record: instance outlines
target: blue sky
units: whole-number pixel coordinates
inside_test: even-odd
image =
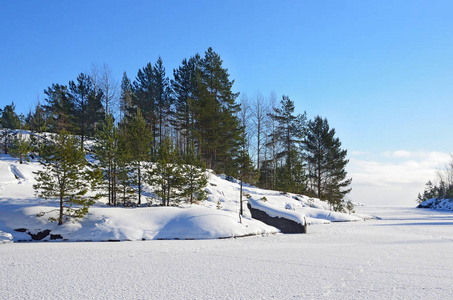
[[[384,203],[375,196],[381,186],[365,181],[362,173],[365,169],[374,174],[399,166],[404,169],[398,178],[416,173],[419,179],[410,181],[411,188],[401,188],[399,193],[389,193],[390,203],[409,203],[427,180],[424,176],[434,176],[434,169],[449,158],[444,154],[453,152],[453,140],[450,127],[453,102],[453,1],[339,1],[16,1],[1,1],[0,6],[0,107],[14,101],[19,112],[26,112],[40,100],[44,101],[43,90],[53,83],[65,83],[75,79],[80,72],[88,72],[93,64],[108,64],[119,81],[124,70],[133,79],[138,69],[162,56],[169,77],[182,60],[211,47],[221,56],[235,83],[234,90],[252,97],[259,91],[266,97],[273,91],[280,100],[282,94],[289,95],[300,112],[306,111],[310,118],[318,114],[327,118],[350,155],[350,173],[353,177],[353,200],[372,203]],[[426,167],[417,170],[405,169],[407,162],[415,162]],[[375,162],[381,169],[370,171],[363,164]]]

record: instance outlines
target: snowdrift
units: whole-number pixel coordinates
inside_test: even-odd
[[[36,197],[33,188],[35,182],[33,173],[42,168],[36,160],[19,164],[18,160],[6,155],[0,155],[0,242],[31,241],[31,235],[41,234],[43,241],[57,240],[70,241],[126,241],[166,239],[205,239],[226,238],[279,233],[279,230],[252,218],[246,204],[248,200],[265,203],[269,208],[274,207],[272,213],[278,213],[299,220],[306,220],[307,224],[315,224],[342,221],[357,221],[369,217],[331,212],[326,202],[300,195],[286,194],[276,191],[266,190],[247,185],[243,189],[243,203],[244,215],[239,217],[239,183],[234,180],[228,181],[225,175],[216,176],[212,171],[207,171],[208,183],[206,188],[208,199],[196,205],[182,205],[178,207],[137,207],[133,208],[111,207],[101,201],[90,208],[90,213],[82,220],[68,222],[60,226],[48,221],[49,213],[43,217],[36,217],[37,213],[51,210],[57,207],[57,202],[49,202]],[[152,187],[145,186],[145,191],[152,194]]]

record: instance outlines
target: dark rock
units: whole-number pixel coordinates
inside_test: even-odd
[[[19,232],[25,232],[28,230],[25,228],[17,228],[19,229],[14,229],[14,231]]]
[[[292,220],[286,219],[287,218],[273,217],[270,216],[265,212],[251,207],[250,202],[247,205],[250,211],[253,218],[259,220],[268,225],[278,228],[283,233],[307,233],[307,227],[306,223],[303,225]]]
[[[34,240],[41,240],[48,236],[50,233],[52,231],[47,229],[41,232],[39,232],[35,234],[31,233],[32,232],[27,232],[32,238]]]
[[[59,234],[50,234],[50,240],[54,240],[63,239],[63,237]]]

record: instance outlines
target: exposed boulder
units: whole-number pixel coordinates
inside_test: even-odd
[[[302,224],[294,221],[283,217],[271,217],[265,212],[256,208],[253,208],[248,202],[247,206],[250,211],[253,218],[261,221],[264,223],[277,228],[283,233],[307,233],[307,225],[305,221],[304,224]]]

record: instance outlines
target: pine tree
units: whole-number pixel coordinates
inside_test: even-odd
[[[17,129],[21,128],[21,121],[19,116],[15,111],[16,106],[15,105],[13,101],[10,105],[6,105],[3,109],[1,115],[1,126],[4,128],[13,129]]]
[[[117,205],[116,197],[117,187],[117,182],[118,160],[119,154],[118,150],[119,136],[118,128],[115,126],[112,114],[108,114],[101,130],[98,130],[96,134],[96,143],[94,147],[94,152],[96,157],[99,161],[99,164],[103,171],[105,184],[103,189],[107,191],[108,200],[110,205]]]
[[[346,158],[347,150],[341,149],[341,143],[339,139],[335,137],[335,129],[330,129],[327,120],[318,116],[308,122],[306,137],[303,142],[306,159],[309,165],[309,178],[314,189],[316,196],[321,199],[328,200],[335,210],[342,210],[342,201],[345,195],[351,191],[350,184],[352,179],[347,179],[347,173],[345,168],[349,160]]]
[[[177,160],[177,150],[174,146],[170,138],[166,137],[162,142],[159,148],[156,161],[150,168],[147,173],[147,181],[150,185],[155,186],[155,192],[162,200],[162,206],[170,206],[170,199],[176,200],[180,200],[183,195],[182,187],[183,181],[182,166]]]
[[[276,135],[274,138],[282,143],[283,147],[283,151],[276,154],[278,158],[282,157],[286,157],[286,165],[290,170],[292,163],[290,154],[292,149],[295,149],[302,140],[304,132],[304,128],[306,120],[306,112],[302,115],[294,115],[295,106],[293,100],[292,102],[288,96],[283,96],[281,102],[281,108],[274,108],[274,112],[272,116],[278,123],[275,134]]]
[[[187,154],[189,148],[195,148],[195,137],[196,105],[197,85],[198,87],[197,78],[197,70],[200,64],[200,57],[198,54],[188,59],[183,59],[181,66],[173,71],[174,78],[171,82],[175,97],[174,102],[175,106],[175,110],[174,114],[175,118],[173,124],[178,131],[182,134],[184,140],[181,146],[183,154]]]
[[[133,102],[133,110],[140,109],[142,114],[150,128],[152,133],[153,137],[157,137],[157,118],[156,113],[155,94],[155,90],[154,69],[151,63],[148,63],[147,65],[138,71],[136,78],[133,84],[135,97],[132,98]],[[154,138],[153,142],[152,153],[156,147],[156,139]]]
[[[29,129],[33,132],[43,132],[47,130],[47,118],[46,113],[43,106],[38,102],[37,106],[35,108],[34,112],[30,112],[30,115],[28,119],[28,123]]]
[[[3,133],[4,151],[5,154],[8,154],[10,141],[9,137],[13,129],[17,129],[21,128],[21,121],[19,115],[16,114],[15,109],[15,105],[13,101],[10,105],[6,105],[2,111],[1,117],[0,122],[1,120],[1,124],[0,124],[3,129]]]
[[[205,52],[205,56],[200,63],[200,70],[198,73],[198,89],[197,112],[198,118],[197,127],[200,139],[199,150],[206,162],[207,167],[223,173],[228,170],[236,170],[238,169],[230,166],[239,155],[241,130],[240,123],[237,115],[240,110],[240,106],[235,101],[239,93],[232,93],[232,87],[234,82],[229,79],[228,69],[222,66],[222,61],[219,55],[210,48]]]
[[[121,123],[118,129],[119,136],[118,145],[116,173],[116,179],[118,194],[123,205],[124,206],[131,204],[133,199],[136,192],[133,186],[136,181],[133,175],[134,168],[134,164],[132,160],[132,152],[129,146],[129,142],[127,139],[127,133],[125,130],[126,125]]]
[[[165,68],[164,68],[162,59],[159,55],[159,57],[153,68],[154,92],[153,94],[155,103],[157,120],[158,127],[157,136],[154,136],[155,140],[158,136],[158,141],[157,146],[159,147],[162,142],[163,138],[168,135],[169,119],[171,111],[170,109],[172,102],[169,78],[166,75]]]
[[[70,80],[69,85],[72,98],[75,105],[75,115],[78,125],[78,133],[81,138],[81,146],[83,149],[84,145],[85,137],[90,136],[94,136],[96,126],[101,123],[105,114],[102,104],[103,95],[101,90],[96,90],[93,86],[93,82],[89,75],[82,73],[77,77],[76,83]]]
[[[75,116],[75,105],[72,97],[67,86],[58,84],[53,84],[44,91],[47,97],[45,99],[47,103],[44,107],[44,109],[49,116],[48,124],[50,132],[59,132],[64,130],[70,133],[76,133],[77,123]]]
[[[95,190],[102,177],[101,171],[96,169],[92,171],[87,168],[87,163],[84,152],[79,147],[77,137],[68,135],[64,130],[57,135],[53,136],[49,143],[42,146],[39,153],[39,159],[44,169],[35,173],[37,183],[33,186],[37,196],[46,199],[58,199],[59,203],[58,213],[58,217],[50,217],[50,221],[58,221],[58,225],[62,225],[65,218],[81,218],[87,214],[90,207],[100,195],[91,195],[87,193],[91,190]],[[38,214],[39,217],[54,210]]]
[[[88,124],[87,125],[88,111],[87,107],[88,105],[88,99],[92,90],[92,82],[89,76],[82,73],[77,77],[76,84],[73,80],[69,82],[69,86],[71,93],[75,106],[75,116],[77,120],[78,126],[79,131],[78,132],[81,138],[81,148],[83,149],[84,145],[84,141],[87,134],[87,130]]]
[[[188,202],[192,204],[196,201],[202,201],[206,199],[206,193],[204,189],[207,184],[207,178],[205,174],[205,167],[202,163],[197,157],[193,148],[189,148],[185,157],[184,164],[182,167],[182,180],[183,178],[182,189],[183,191],[182,196],[187,198]]]
[[[24,160],[28,160],[28,154],[31,150],[32,152],[32,147],[31,142],[24,138],[22,134],[22,130],[21,130],[18,135],[13,140],[12,146],[10,150],[10,154],[11,156],[19,158],[20,165],[21,164],[22,164]]]
[[[99,127],[101,127],[105,119],[106,115],[102,101],[103,97],[104,98],[102,90],[97,90],[93,89],[90,93],[88,98],[87,107],[87,136],[94,137],[96,132]]]
[[[143,178],[142,179],[143,168],[142,164],[150,161],[151,155],[151,144],[153,139],[152,134],[139,108],[136,113],[132,118],[125,126],[125,140],[126,146],[129,150],[129,161],[136,175],[136,177],[134,181],[137,186],[138,198],[138,205],[141,205],[142,184]]]
[[[281,102],[281,108],[273,108],[274,112],[269,116],[277,122],[275,130],[272,133],[271,141],[278,142],[282,145],[282,150],[275,154],[275,160],[285,158],[285,164],[279,168],[275,166],[279,173],[277,185],[276,188],[286,191],[291,191],[295,184],[295,177],[301,176],[300,174],[296,174],[294,166],[295,162],[293,158],[297,157],[295,152],[299,151],[299,144],[301,143],[304,134],[306,118],[306,113],[302,114],[294,115],[294,102],[287,96],[283,96]]]
[[[126,73],[124,71],[121,83],[120,104],[120,123],[124,118],[128,118],[130,117],[132,112],[133,102],[137,101],[133,101],[134,93],[132,84]]]

